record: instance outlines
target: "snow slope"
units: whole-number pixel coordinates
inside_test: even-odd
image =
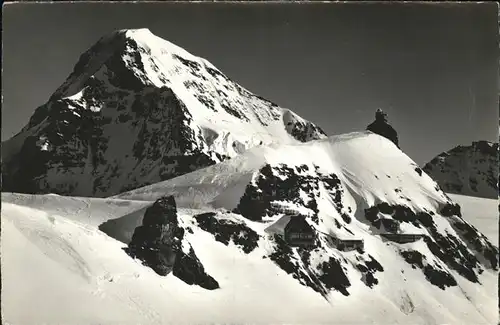
[[[424,166],[423,170],[431,176],[446,192],[478,197],[491,198],[498,198],[498,143],[483,141],[478,141],[469,146],[458,146],[450,150],[440,154]]]
[[[12,204],[46,212],[51,214],[64,216],[69,219],[78,222],[82,222],[93,227],[97,227],[108,220],[114,219],[118,216],[123,216],[131,214],[143,212],[153,202],[114,199],[98,198],[76,197],[61,196],[53,194],[45,195],[37,195],[13,193],[2,193],[2,202],[7,202]]]
[[[249,324],[295,323],[300,324],[492,324],[496,318],[495,292],[471,288],[465,283],[463,289],[477,306],[473,306],[459,289],[444,291],[432,286],[421,286],[421,274],[397,258],[392,248],[373,240],[373,251],[377,251],[376,258],[384,264],[393,265],[383,273],[380,286],[372,290],[358,283],[349,297],[334,293],[328,301],[308,288],[297,283],[293,278],[259,255],[270,248],[261,245],[252,254],[244,255],[234,246],[226,246],[213,240],[211,235],[195,227],[189,239],[205,267],[221,283],[221,290],[208,291],[196,286],[190,286],[172,276],[162,277],[128,257],[123,251],[124,244],[105,235],[94,226],[74,220],[70,215],[58,214],[8,202],[11,198],[7,197],[3,199],[2,220],[2,308],[4,322],[10,324],[175,324]],[[487,271],[481,277],[484,286],[495,286],[495,275]],[[43,199],[55,207],[62,203],[57,196],[48,196]],[[193,210],[181,210],[182,218],[189,222]],[[68,211],[72,210],[69,199],[65,206]],[[95,216],[101,220],[108,217]],[[115,205],[108,199],[108,205]],[[260,233],[259,227],[253,226]]]
[[[420,176],[418,166],[405,154],[389,141],[378,135],[367,131],[350,133],[302,144],[269,146],[255,148],[235,158],[207,168],[169,180],[119,194],[115,198],[153,201],[164,195],[175,195],[178,202],[193,202],[194,197],[201,200],[199,204],[215,205],[233,210],[235,203],[230,196],[241,197],[248,183],[258,169],[267,164],[273,165],[283,163],[293,166],[308,165],[317,165],[324,173],[335,173],[352,193],[369,207],[381,200],[390,203],[400,202],[402,196],[410,197],[413,203],[408,203],[415,207],[432,209],[448,200],[443,192],[436,189],[436,183],[424,173]],[[195,194],[199,190],[207,197]]]
[[[447,194],[450,198],[461,206],[464,219],[469,221],[491,240],[498,248],[499,226],[499,218],[498,207],[499,203],[497,199],[478,198],[478,197],[453,194]]]
[[[298,145],[286,145],[255,148],[234,159],[164,182],[105,199],[9,194],[2,194],[2,307],[5,321],[14,324],[191,324],[196,323],[237,324],[493,324],[498,322],[497,284],[498,248],[492,246],[486,238],[467,223],[468,209],[463,207],[463,216],[450,198],[402,152],[389,140],[369,132],[360,132]],[[207,273],[218,282],[220,289],[206,290],[195,284],[189,285],[172,274],[162,277],[129,256],[122,249],[129,243],[147,208],[157,199],[173,193],[179,209],[178,222],[185,231],[183,241],[190,244]],[[312,249],[290,247],[279,235],[290,215],[293,210],[313,228],[317,237]],[[396,225],[400,234],[421,234],[426,236],[407,243],[398,243],[383,238],[380,234],[394,232],[386,228],[388,224]],[[336,247],[329,236],[363,240],[364,249],[343,251]]]
[[[104,197],[187,173],[237,155],[254,146],[276,143],[296,143],[326,137],[321,129],[292,112],[248,91],[230,79],[208,61],[193,55],[181,48],[152,34],[148,29],[116,31],[102,38],[81,56],[72,73],[44,105],[38,107],[27,125],[15,136],[2,144],[3,178],[4,191],[34,193],[55,193],[68,195]]]

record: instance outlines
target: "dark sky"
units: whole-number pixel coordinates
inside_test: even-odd
[[[498,131],[497,62],[497,8],[496,4],[338,4],[221,4],[169,3],[55,4],[8,4],[3,7],[3,75],[2,140],[12,136],[26,123],[36,107],[42,105],[71,72],[81,53],[88,49],[97,39],[115,29],[147,27],[155,34],[209,60],[231,78],[253,92],[292,110],[321,126],[329,135],[361,130],[373,120],[375,108],[380,107],[387,111],[391,123],[398,132],[402,149],[418,163],[424,163],[442,151],[477,140],[496,141]]]

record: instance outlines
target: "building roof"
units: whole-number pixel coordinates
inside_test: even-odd
[[[313,227],[306,221],[305,217],[301,216],[292,216],[289,221],[285,227],[285,231],[294,231],[309,232],[313,232]]]

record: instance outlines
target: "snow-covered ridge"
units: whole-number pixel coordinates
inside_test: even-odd
[[[477,284],[477,277],[483,267],[497,269],[498,265],[497,249],[487,238],[463,219],[459,207],[440,189],[438,185],[388,139],[367,131],[347,134],[302,144],[256,148],[234,159],[174,179],[120,194],[116,198],[152,201],[167,195],[174,195],[179,205],[187,208],[216,209],[229,210],[249,220],[264,223],[270,234],[282,233],[284,225],[291,215],[297,214],[307,220],[320,236],[327,235],[343,238],[370,240],[386,236],[405,236],[413,241],[420,237],[424,238],[425,246],[416,246],[399,252],[407,263],[418,265],[432,284],[443,288],[457,285],[455,274]],[[300,273],[294,273],[298,278],[302,277]]]
[[[230,79],[205,59],[194,56],[183,49],[154,35],[147,29],[116,31],[102,38],[81,56],[72,73],[45,104],[36,109],[28,124],[13,138],[4,143],[6,151],[2,153],[5,166],[3,178],[4,190],[31,193],[54,193],[88,196],[105,196],[175,177],[238,155],[255,146],[298,142],[324,138],[324,132],[315,125],[265,99],[253,94]],[[27,168],[28,162],[38,161],[35,168]]]
[[[257,323],[261,324],[278,323],[359,324],[373,322],[387,324],[490,324],[498,321],[496,284],[498,264],[498,249],[471,224],[476,216],[470,209],[459,208],[414,162],[387,139],[369,132],[358,132],[295,145],[278,145],[254,148],[230,160],[166,181],[106,199],[10,194],[2,194],[2,227],[2,255],[13,268],[2,270],[6,291],[10,297],[17,297],[19,277],[35,263],[42,269],[24,282],[32,302],[43,306],[27,313],[17,310],[12,300],[2,301],[5,318],[15,323],[32,323],[36,321],[83,324],[95,320],[124,324]],[[177,203],[177,228],[183,229],[182,248],[188,247],[196,257],[193,271],[209,275],[218,285],[208,287],[172,274],[162,277],[138,260],[123,253],[139,226],[144,223],[143,215],[153,202],[173,194]],[[283,239],[283,229],[289,220],[297,217],[305,220],[317,236],[313,248],[293,247]],[[79,301],[72,313],[54,313],[56,300],[39,294],[37,281],[56,290]],[[364,246],[348,250],[340,248],[332,238],[361,240]],[[29,259],[16,259],[15,246],[22,244]],[[398,242],[385,238],[386,234],[410,237],[409,242]]]
[[[424,166],[423,170],[427,173],[447,192],[466,195],[489,198],[498,198],[498,143],[483,141],[478,141],[469,146],[458,146],[450,150],[440,154]]]
[[[430,177],[421,171],[417,164],[385,138],[368,131],[333,136],[323,139],[300,144],[257,147],[233,159],[163,182],[119,194],[116,198],[153,201],[165,195],[177,193],[176,197],[179,203],[185,201],[191,204],[214,204],[231,209],[235,207],[226,204],[221,193],[228,186],[233,186],[227,195],[241,195],[254,173],[268,163],[272,165],[283,163],[297,165],[318,166],[327,173],[335,173],[346,186],[365,201],[367,206],[379,203],[381,197],[387,203],[399,202],[400,197],[404,195],[411,198],[415,207],[435,208],[439,204],[447,202],[447,198]],[[195,195],[197,186],[205,195],[213,193],[203,198]],[[192,200],[191,194],[197,197],[197,201]],[[394,191],[401,187],[403,192]]]

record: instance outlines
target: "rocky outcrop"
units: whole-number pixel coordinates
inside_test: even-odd
[[[258,234],[253,230],[240,221],[241,222],[234,221],[227,219],[219,218],[216,213],[211,212],[200,214],[195,216],[198,226],[205,231],[211,233],[217,241],[227,245],[231,242],[240,247],[244,253],[248,254],[254,250],[258,246],[258,242],[260,238]]]
[[[206,289],[211,290],[219,288],[217,281],[205,272],[203,265],[199,260],[190,244],[184,240],[185,229],[179,224],[174,197],[170,196],[161,198],[154,203],[151,207],[146,210],[143,220],[142,225],[136,228],[131,241],[125,250],[131,257],[141,260],[144,265],[149,267],[161,276],[165,276],[171,273],[188,284],[193,285],[198,285]]]
[[[176,261],[178,253],[181,249],[181,244],[184,234],[184,229],[178,225],[176,206],[173,197],[166,197],[158,200],[151,207],[146,210],[143,220],[142,225],[136,228],[131,241],[126,251],[131,257],[140,259],[144,265],[151,267],[157,274],[165,276],[171,272]]]
[[[317,200],[320,194],[320,187],[324,188],[333,202],[337,211],[345,222],[349,223],[351,219],[343,205],[341,200],[343,189],[338,178],[335,174],[324,174],[320,172],[316,166],[310,167],[306,165],[291,167],[284,164],[273,166],[267,164],[262,167],[252,183],[247,185],[246,190],[237,207],[234,211],[251,220],[260,221],[266,216],[272,216],[281,213],[296,213],[287,210],[287,204],[292,203],[298,207],[302,207],[309,212],[312,222],[319,224]],[[304,196],[300,193],[306,193]]]
[[[304,142],[321,139],[324,136],[326,136],[325,132],[320,128],[314,124],[301,118],[297,115],[289,110],[285,110],[283,116],[283,123],[287,132],[299,141]]]
[[[309,287],[322,295],[327,299],[331,291],[337,291],[346,296],[350,296],[349,289],[352,284],[348,276],[348,272],[346,266],[348,264],[347,260],[328,244],[326,239],[323,234],[318,233],[320,240],[317,244],[317,247],[311,250],[300,247],[291,247],[282,237],[275,235],[272,239],[274,243],[274,251],[267,256],[283,270],[294,278],[304,286]],[[360,250],[350,253],[354,255],[353,265],[361,274],[361,280],[367,287],[373,288],[380,282],[376,277],[376,273],[385,271],[382,265],[372,256]]]
[[[189,246],[189,253],[180,252],[177,257],[176,262],[173,268],[173,275],[177,277],[186,283],[190,285],[197,285],[208,290],[212,290],[220,288],[219,284],[214,278],[207,274],[202,264],[194,252],[193,248]]]
[[[238,213],[251,220],[261,221],[264,216],[271,215],[282,212],[279,206],[270,204],[273,201],[290,201],[310,209],[311,213],[315,214],[318,212],[315,197],[315,193],[319,191],[318,182],[320,178],[305,174],[310,169],[307,165],[291,168],[284,164],[273,166],[268,164],[261,168],[256,178],[255,182],[247,185],[245,192],[234,212]],[[309,194],[307,201],[300,194],[301,190]]]

